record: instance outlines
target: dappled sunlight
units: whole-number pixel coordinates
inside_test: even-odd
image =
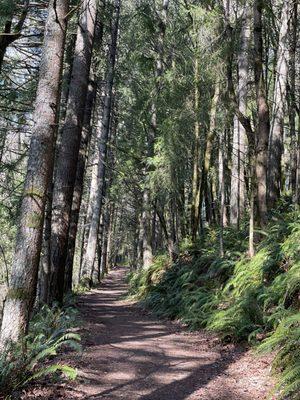
[[[238,382],[236,373],[242,372],[247,380],[250,374],[261,386],[266,376],[265,372],[259,379],[256,369],[251,365],[251,360],[243,361],[245,357],[244,350],[231,347],[222,350],[217,344],[211,348],[208,343],[214,343],[214,338],[203,332],[199,334],[191,333],[175,324],[159,321],[155,317],[145,313],[136,305],[123,299],[127,289],[122,283],[125,270],[113,271],[104,282],[103,287],[98,289],[80,299],[85,328],[88,333],[86,341],[87,346],[79,365],[79,382],[71,394],[83,400],[108,398],[112,400],[123,399],[133,400],[137,399],[148,400],[182,400],[215,399],[254,400],[242,388],[247,386],[246,382]],[[123,289],[118,290],[122,284]]]

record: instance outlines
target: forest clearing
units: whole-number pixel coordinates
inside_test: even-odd
[[[0,399],[139,399],[300,400],[300,24],[298,0],[0,0]]]

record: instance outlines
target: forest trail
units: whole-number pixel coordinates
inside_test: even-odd
[[[75,363],[79,371],[77,383],[61,385],[46,399],[71,399],[152,400],[251,400],[264,399],[270,388],[269,368],[266,360],[258,359],[241,347],[231,345],[221,346],[216,337],[202,331],[194,333],[187,332],[184,328],[176,324],[160,320],[146,313],[134,303],[124,299],[127,288],[124,269],[113,270],[104,280],[100,288],[80,297],[79,302],[83,320],[83,343],[85,348],[82,357],[70,361]],[[35,398],[40,398],[35,391]]]

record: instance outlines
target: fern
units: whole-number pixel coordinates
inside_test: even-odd
[[[182,255],[175,265],[170,265],[166,258],[157,259],[148,269],[135,272],[129,276],[130,294],[142,300],[144,305],[159,315],[173,319],[179,319],[193,329],[201,327],[217,332],[223,339],[236,341],[245,340],[255,344],[263,337],[268,337],[260,346],[260,351],[275,351],[277,355],[274,360],[273,369],[279,376],[277,390],[282,399],[299,399],[300,379],[300,321],[299,309],[300,305],[300,213],[284,204],[279,206],[278,210],[273,213],[273,221],[266,229],[256,254],[251,260],[246,256],[247,242],[247,225],[238,233],[232,228],[224,230],[225,254],[224,258],[219,257],[218,229],[209,228],[196,245],[187,240],[181,245]],[[281,210],[290,210],[284,214]]]
[[[59,352],[62,347],[67,347],[77,351],[81,351],[80,342],[80,335],[69,331],[76,324],[76,314],[73,308],[69,306],[63,309],[56,307],[52,309],[44,305],[34,317],[31,322],[28,335],[18,343],[13,345],[4,353],[0,355],[0,391],[4,394],[10,394],[19,389],[28,383],[43,376],[54,374],[59,372],[71,379],[75,379],[76,375],[76,370],[66,365],[58,364],[51,364],[52,361]]]
[[[42,368],[35,373],[31,376],[24,382],[23,383],[24,385],[31,381],[32,381],[45,376],[55,374],[53,373],[59,372],[63,373],[67,378],[71,380],[75,380],[77,376],[77,370],[69,366],[60,364],[55,364],[48,367]]]

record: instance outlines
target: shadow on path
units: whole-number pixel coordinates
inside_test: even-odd
[[[99,288],[81,297],[79,301],[83,322],[85,352],[79,362],[79,382],[73,387],[67,387],[68,393],[66,398],[90,400],[103,399],[120,400],[197,400],[213,399],[226,400],[254,400],[263,399],[267,391],[267,372],[261,371],[262,365],[245,353],[245,349],[232,346],[222,347],[218,344],[216,338],[204,332],[190,333],[178,325],[159,320],[153,316],[146,314],[135,304],[123,299],[127,289],[125,282],[125,269],[113,270]]]

